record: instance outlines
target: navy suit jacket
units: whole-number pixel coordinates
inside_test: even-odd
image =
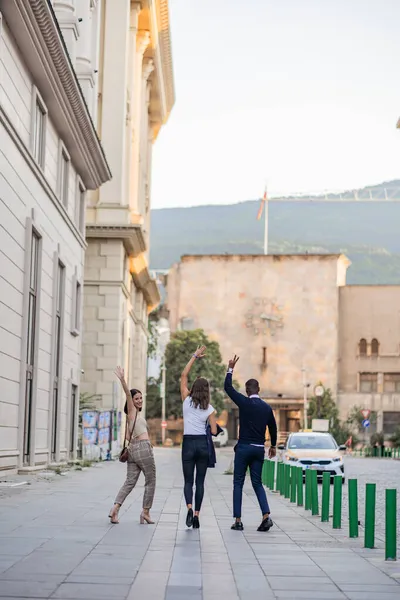
[[[216,454],[215,449],[212,438],[211,428],[209,424],[207,424],[206,429],[206,433],[208,448],[209,457],[208,468],[214,468],[216,463]],[[214,437],[218,435],[223,431],[221,427],[217,424],[217,432],[215,436]]]

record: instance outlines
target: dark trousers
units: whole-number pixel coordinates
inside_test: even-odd
[[[186,504],[193,504],[193,498],[194,473],[196,469],[196,476],[195,481],[196,485],[195,500],[195,511],[200,511],[204,493],[204,482],[207,470],[209,457],[208,447],[206,435],[184,435],[182,449],[182,460],[184,479],[185,483],[184,488],[184,492]]]
[[[241,518],[242,498],[242,493],[247,469],[249,466],[252,485],[255,492],[263,515],[270,512],[265,490],[263,486],[261,477],[264,458],[264,447],[259,447],[241,443],[239,442],[235,448],[234,471],[233,502],[233,516],[236,518]]]

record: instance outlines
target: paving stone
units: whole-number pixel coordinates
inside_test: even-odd
[[[52,597],[62,600],[94,600],[98,599],[111,600],[125,600],[130,590],[130,585],[115,585],[117,584],[108,585],[92,583],[64,583],[58,587],[58,588]]]
[[[270,585],[273,590],[292,590],[296,591],[321,589],[325,592],[334,592],[339,590],[327,577],[321,577],[317,578],[313,577],[291,577],[289,571],[287,577],[281,577],[267,576],[267,579]]]
[[[45,582],[19,581],[14,581],[2,580],[0,584],[0,597],[3,598],[4,596],[28,598],[49,598],[53,592],[57,589],[58,585],[57,583]]]
[[[127,600],[164,600],[169,576],[169,573],[164,573],[158,572],[156,576],[152,573],[144,572],[139,572],[129,593]]]

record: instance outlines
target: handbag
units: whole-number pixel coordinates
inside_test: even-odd
[[[132,440],[133,434],[135,428],[138,412],[138,410],[136,410],[136,415],[134,421],[132,430],[128,445],[126,445],[127,439],[126,441],[126,436],[128,425],[128,419],[126,419],[126,423],[124,439],[124,446],[120,453],[119,457],[119,461],[123,463],[127,462],[129,457],[129,451],[128,449],[130,444]]]

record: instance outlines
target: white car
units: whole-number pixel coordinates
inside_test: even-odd
[[[331,476],[340,475],[345,480],[344,464],[342,451],[346,450],[346,446],[338,446],[332,435],[328,433],[306,432],[297,432],[289,435],[286,444],[278,446],[278,449],[282,450],[282,458],[284,463],[293,465],[302,466],[304,475],[307,469],[317,470],[318,479],[321,480],[324,472],[329,472]]]
[[[216,446],[219,447],[224,447],[227,445],[228,441],[228,432],[226,428],[222,427],[222,431],[217,437],[213,437],[213,441]]]

